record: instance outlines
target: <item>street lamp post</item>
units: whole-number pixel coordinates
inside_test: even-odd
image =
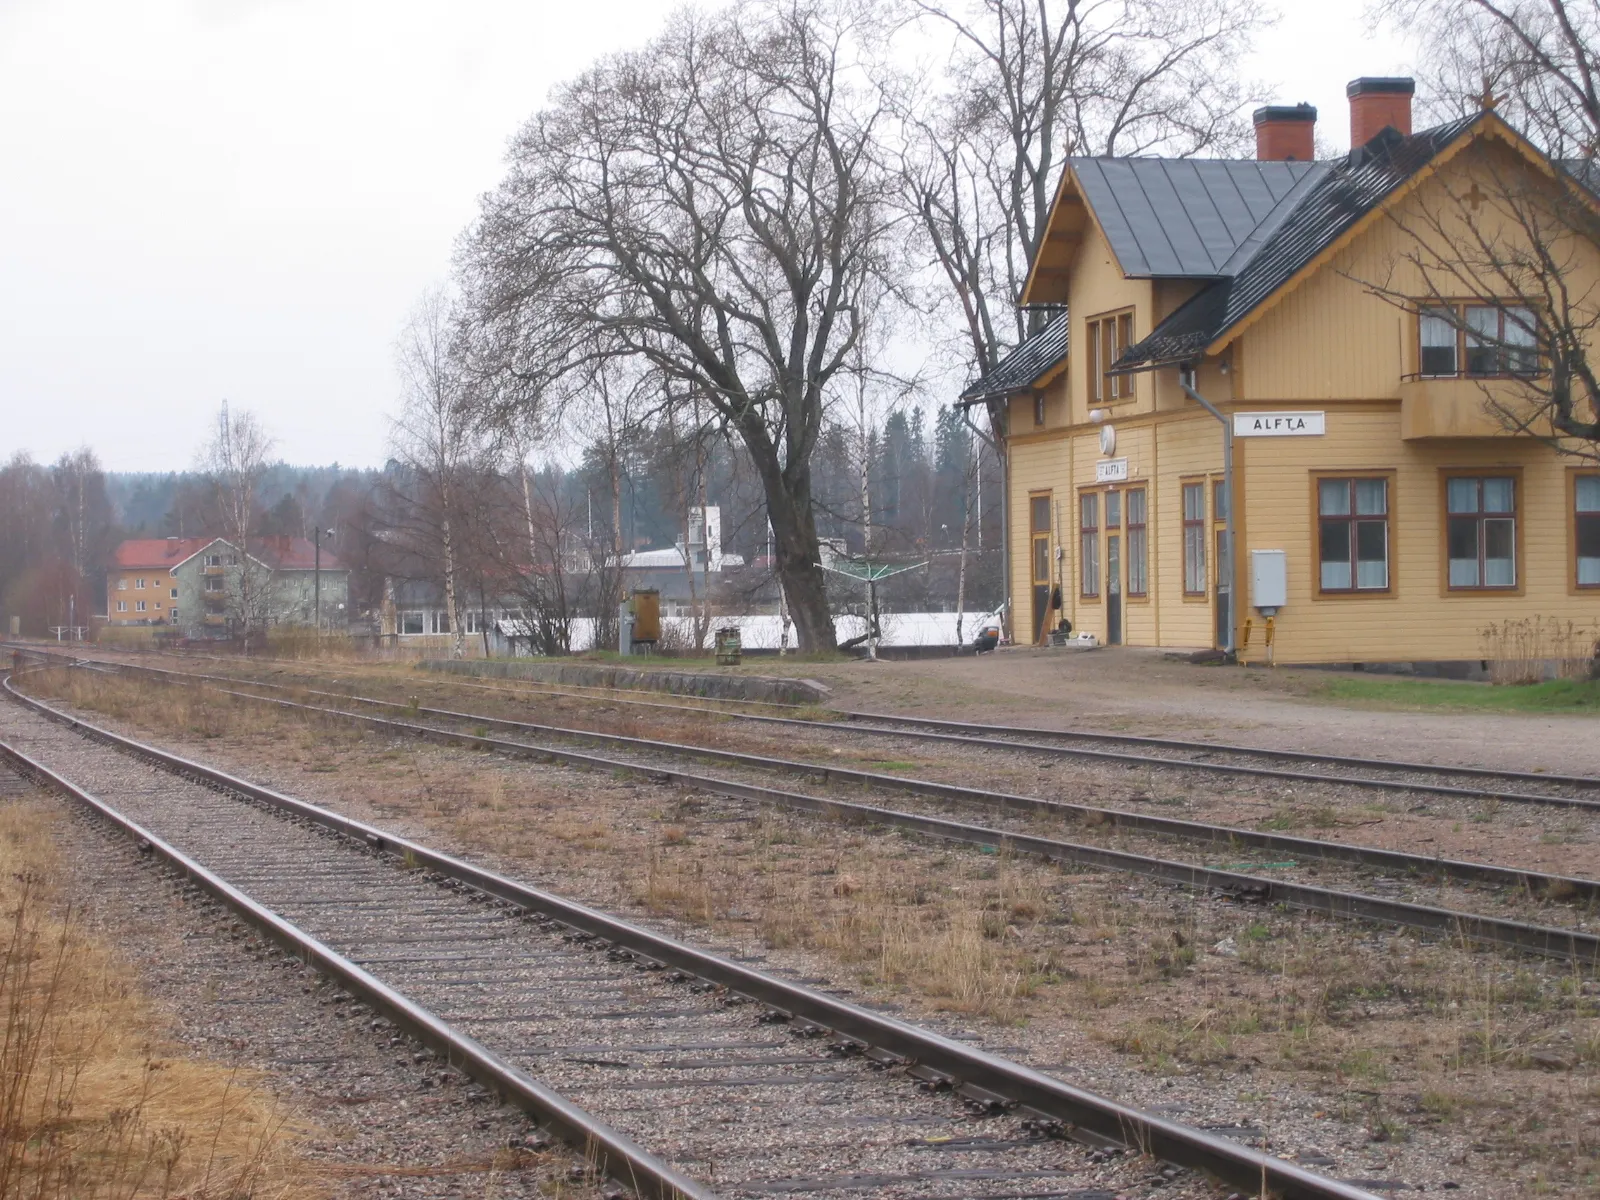
[[[320,611],[320,554],[321,542],[324,536],[330,538],[334,537],[334,531],[330,530],[325,531],[320,528],[314,531],[314,618],[316,631],[320,637],[322,630]]]

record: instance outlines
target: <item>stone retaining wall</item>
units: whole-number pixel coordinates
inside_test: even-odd
[[[606,664],[543,660],[495,660],[425,660],[418,664],[420,669],[487,677],[531,680],[548,683],[660,692],[675,695],[784,704],[815,705],[826,704],[831,690],[816,681],[786,678],[630,668]]]

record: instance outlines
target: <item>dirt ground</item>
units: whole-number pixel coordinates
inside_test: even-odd
[[[1064,729],[1106,730],[1448,764],[1600,775],[1600,739],[1594,738],[1595,718],[1582,716],[1377,711],[1328,703],[1314,694],[1329,673],[1315,670],[1205,666],[1172,659],[1162,650],[1118,647],[1084,651],[1016,648],[986,655],[906,661],[795,664],[787,671],[775,660],[762,660],[752,668],[762,674],[792,674],[816,680],[833,690],[837,707]]]

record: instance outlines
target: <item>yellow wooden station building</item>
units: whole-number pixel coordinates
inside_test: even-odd
[[[1462,266],[1439,258],[1527,238],[1513,203],[1494,203],[1509,185],[1595,198],[1577,183],[1573,165],[1549,161],[1490,109],[1413,134],[1410,79],[1358,79],[1349,86],[1353,152],[1335,161],[1313,161],[1314,108],[1303,106],[1258,109],[1256,160],[1069,159],[1021,302],[1042,314],[1042,325],[962,398],[1003,407],[1009,490],[1012,638],[1039,643],[1064,621],[1107,644],[1232,649],[1260,660],[1269,616],[1276,662],[1463,663],[1484,659],[1487,628],[1528,617],[1593,626],[1600,613],[1600,467],[1558,452],[1534,420],[1526,433],[1507,432],[1542,370],[1525,294],[1496,299],[1481,279],[1468,288]],[[1600,295],[1600,248],[1581,220],[1562,235],[1561,280],[1573,297]],[[1233,553],[1228,553],[1230,455]]]

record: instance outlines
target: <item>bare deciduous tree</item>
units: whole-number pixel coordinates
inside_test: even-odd
[[[857,31],[833,0],[739,0],[716,15],[681,14],[647,49],[610,58],[558,91],[552,105],[529,123],[514,145],[510,175],[489,201],[465,251],[467,276],[490,325],[537,332],[550,350],[539,367],[522,365],[522,375],[550,374],[574,346],[638,356],[683,397],[699,397],[740,438],[763,484],[774,534],[778,570],[804,649],[831,649],[835,638],[822,572],[811,495],[811,459],[834,381],[893,283],[889,266],[892,180],[881,162],[882,107],[855,62]]]
[[[1476,381],[1486,410],[1509,432],[1537,436],[1565,454],[1600,461],[1600,378],[1593,356],[1600,325],[1600,200],[1557,164],[1530,164],[1500,142],[1477,142],[1462,153],[1457,183],[1437,182],[1430,201],[1418,200],[1392,216],[1411,246],[1393,263],[1384,279],[1362,280],[1376,295],[1417,314],[1421,325],[1421,375],[1463,375]]]
[[[236,550],[238,562],[229,597],[245,652],[249,652],[255,632],[265,624],[270,604],[271,569],[250,551],[259,518],[259,490],[273,442],[253,412],[232,412],[224,400],[213,437],[202,452],[200,465],[213,491],[224,528],[224,537]]]
[[[467,506],[466,481],[471,474],[482,471],[494,447],[486,435],[481,412],[474,406],[468,376],[462,368],[455,305],[447,294],[435,290],[424,296],[412,314],[398,344],[397,361],[402,383],[402,410],[392,424],[391,441],[396,456],[407,469],[415,493],[410,503],[429,512],[429,525],[436,531],[438,568],[442,578],[453,657],[464,657],[465,638],[460,601],[462,555]]]
[[[917,216],[927,251],[958,310],[972,374],[986,373],[1040,318],[1015,307],[1027,271],[1041,244],[1059,170],[1066,154],[1131,155],[1157,153],[1181,156],[1234,148],[1247,135],[1239,113],[1249,94],[1234,65],[1263,21],[1259,5],[1241,0],[900,0],[899,8],[914,25],[955,35],[931,108],[921,88],[900,102],[912,111],[912,130],[902,170],[905,199]]]
[[[1505,116],[1554,156],[1593,159],[1600,150],[1600,5],[1593,0],[1374,0],[1374,15],[1421,42],[1423,83],[1430,102],[1443,118],[1475,111],[1487,96],[1496,97]]]

